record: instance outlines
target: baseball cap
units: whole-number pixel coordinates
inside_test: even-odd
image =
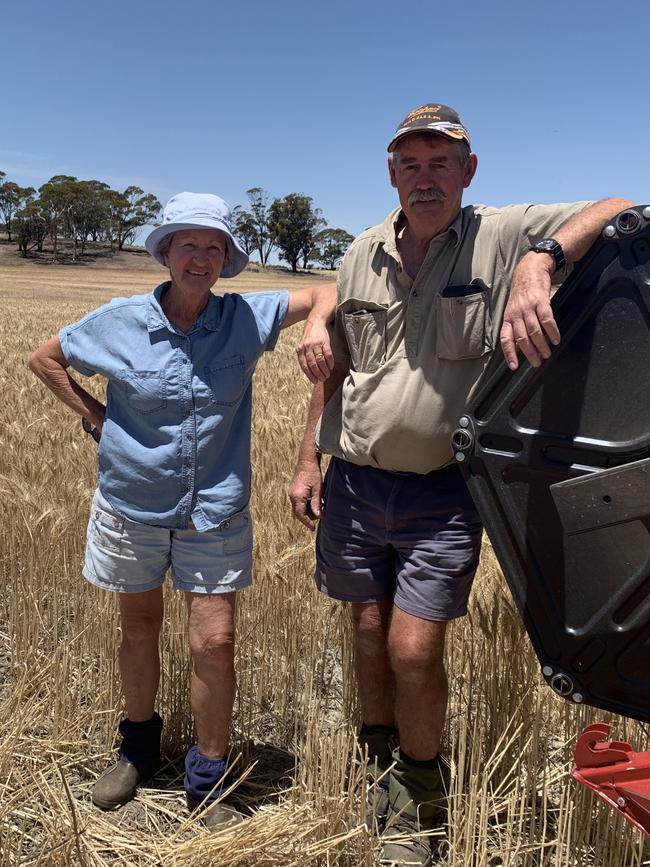
[[[399,140],[409,134],[417,132],[429,132],[442,135],[454,140],[464,140],[471,148],[471,143],[469,134],[456,111],[447,105],[430,103],[422,106],[411,111],[398,126],[394,136],[388,146],[388,151],[392,152]]]

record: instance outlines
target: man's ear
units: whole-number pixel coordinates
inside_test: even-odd
[[[387,160],[390,180],[391,186],[397,187],[395,175],[395,168],[392,155],[390,155]]]
[[[478,164],[478,159],[475,153],[471,153],[464,168],[463,187],[468,188],[476,172]]]

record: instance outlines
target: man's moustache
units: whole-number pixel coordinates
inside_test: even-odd
[[[408,204],[412,205],[417,202],[436,201],[444,201],[446,198],[445,194],[435,189],[429,189],[425,190],[417,190],[411,193],[408,198]]]

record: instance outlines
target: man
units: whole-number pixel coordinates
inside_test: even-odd
[[[359,738],[376,776],[375,821],[388,835],[407,834],[400,842],[384,842],[383,863],[430,864],[429,841],[421,833],[441,824],[445,813],[445,766],[438,756],[447,703],[444,645],[447,621],[464,615],[479,556],[482,526],[451,453],[450,434],[475,391],[499,337],[509,367],[518,368],[517,349],[536,367],[560,340],[549,302],[551,284],[563,280],[566,265],[584,255],[605,222],[630,203],[620,199],[545,206],[461,207],[462,191],[469,186],[478,166],[467,131],[455,110],[430,103],[408,114],[388,146],[390,183],[397,189],[400,206],[380,225],[363,232],[350,246],[340,271],[333,345],[335,365],[332,378],[314,387],[304,438],[290,492],[294,515],[312,530],[318,518],[316,583],[327,596],[351,602],[355,639],[355,664],[363,723]],[[321,453],[332,454],[322,508]]]

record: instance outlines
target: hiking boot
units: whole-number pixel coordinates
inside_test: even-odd
[[[367,789],[365,811],[365,824],[370,834],[380,835],[385,826],[389,809],[389,794],[388,785],[382,781],[375,781],[369,773],[367,784]]]
[[[93,786],[91,795],[93,804],[104,810],[113,810],[125,804],[133,798],[139,784],[152,776],[158,768],[159,763],[141,770],[122,756],[118,761],[101,775]]]
[[[358,735],[358,743],[362,753],[368,757],[367,772],[367,789],[365,811],[365,823],[368,830],[371,834],[381,834],[385,824],[389,805],[389,772],[393,762],[393,752],[397,736],[397,730],[393,727],[377,725],[369,726],[364,723]]]
[[[446,835],[443,826],[432,821],[424,822],[412,815],[402,812],[396,812],[390,805],[382,840],[383,844],[380,862],[383,867],[428,867],[446,851]]]
[[[393,753],[394,764],[390,772],[389,785],[389,807],[383,836],[382,865],[411,865],[415,867],[427,867],[433,862],[432,843],[436,860],[447,852],[447,840],[445,829],[447,814],[447,796],[449,791],[450,771],[447,761],[440,756],[425,762],[415,761],[404,756],[400,749],[396,748]]]
[[[222,802],[198,802],[187,796],[187,805],[190,812],[197,810],[203,810],[199,817],[200,820],[204,826],[211,831],[221,831],[240,823],[245,820],[245,816],[234,808]]]

